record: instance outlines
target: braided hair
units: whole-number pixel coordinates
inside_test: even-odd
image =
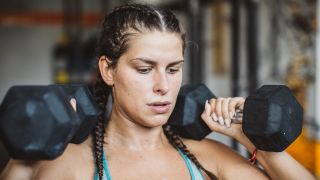
[[[140,33],[144,30],[150,30],[148,31],[158,30],[156,31],[175,33],[179,34],[181,38],[183,49],[185,49],[185,34],[182,29],[179,22],[175,16],[171,11],[154,8],[146,5],[136,4],[127,4],[115,8],[110,14],[106,16],[103,22],[99,40],[98,48],[99,57],[106,56],[111,62],[110,66],[114,68],[116,67],[118,59],[128,50],[130,36],[134,33]],[[108,122],[105,118],[104,113],[98,118],[98,122],[92,132],[93,138],[95,161],[98,171],[99,179],[103,179],[103,164],[102,160],[104,139],[105,127]],[[168,125],[164,125],[163,128],[166,136],[173,147],[178,148],[186,154],[189,158],[198,168],[202,170],[212,179],[217,179],[217,177],[212,173],[204,168],[197,159],[187,148],[179,137],[172,131]],[[111,87],[104,82],[100,73],[98,73],[97,80],[93,88],[93,93],[100,108],[105,112],[108,99],[111,92]]]
[[[212,180],[217,180],[218,178],[212,173],[204,168],[193,154],[188,150],[186,146],[178,135],[177,135],[171,130],[170,125],[166,124],[167,125],[163,126],[164,132],[170,143],[172,145],[176,148],[178,148],[185,153],[188,158],[200,169],[204,171]]]

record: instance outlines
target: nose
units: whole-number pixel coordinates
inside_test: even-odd
[[[168,92],[169,88],[169,84],[167,76],[168,75],[164,72],[160,72],[155,74],[155,83],[153,89],[153,91],[157,94],[161,95],[165,95]]]

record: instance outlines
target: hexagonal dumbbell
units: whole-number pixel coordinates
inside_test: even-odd
[[[204,84],[200,84],[194,85],[189,84],[182,87],[179,92],[176,103],[175,107],[170,117],[168,122],[175,131],[180,135],[184,137],[193,139],[200,140],[207,136],[211,131],[201,118],[201,115],[204,110],[205,101],[216,97]]]
[[[76,98],[76,113],[80,120],[81,121],[80,126],[77,130],[77,131],[71,140],[71,143],[79,144],[85,140],[91,132],[95,125],[98,119],[97,117],[103,112],[99,109],[97,104],[93,98],[87,86],[78,84],[74,84],[72,85],[50,85],[50,87],[56,88],[57,91],[58,89],[69,102],[71,98]]]
[[[73,140],[73,142],[79,143],[84,140],[92,129],[96,118],[101,113],[91,96],[88,89],[84,86],[69,86],[51,85],[49,86],[15,86],[10,88],[5,97],[0,107],[0,137],[3,143],[11,157],[16,159],[35,160],[53,159],[62,154],[68,143]],[[77,112],[75,112],[70,103],[71,96],[77,99]],[[85,131],[81,128],[84,124],[89,128]]]
[[[301,132],[302,128],[303,109],[297,101],[290,90],[286,86],[280,85],[268,85],[260,88],[254,93],[247,98],[244,105],[242,126],[243,130],[246,135],[258,149],[268,151],[273,151],[277,152],[282,151],[287,147],[298,137]],[[181,88],[178,97],[176,106],[168,122],[175,131],[180,135],[184,137],[200,140],[207,136],[211,131],[201,119],[201,115],[204,109],[205,101],[215,97],[209,89],[205,85],[201,84],[199,85],[187,85]]]

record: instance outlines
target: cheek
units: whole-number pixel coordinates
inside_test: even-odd
[[[169,78],[170,80],[171,87],[173,92],[177,95],[180,89],[182,81],[182,72],[181,72],[175,76],[171,78]]]
[[[125,98],[135,99],[144,97],[143,96],[143,94],[145,94],[150,90],[151,86],[152,83],[147,83],[145,82],[150,82],[150,80],[148,76],[144,76],[139,74],[135,72],[131,69],[124,69],[121,71],[117,72],[117,75],[115,81],[115,85],[118,86],[118,91],[120,91],[122,95],[127,97]]]

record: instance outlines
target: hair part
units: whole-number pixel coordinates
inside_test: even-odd
[[[185,50],[185,34],[179,22],[175,16],[171,11],[158,9],[154,8],[150,6],[138,4],[127,4],[114,9],[109,15],[107,15],[102,24],[102,29],[100,33],[100,37],[98,47],[99,56],[105,56],[112,61],[114,67],[121,55],[125,53],[128,50],[130,37],[134,34],[138,33],[142,33],[147,30],[151,32],[156,30],[158,31],[165,32],[176,33],[180,35],[182,44]]]

